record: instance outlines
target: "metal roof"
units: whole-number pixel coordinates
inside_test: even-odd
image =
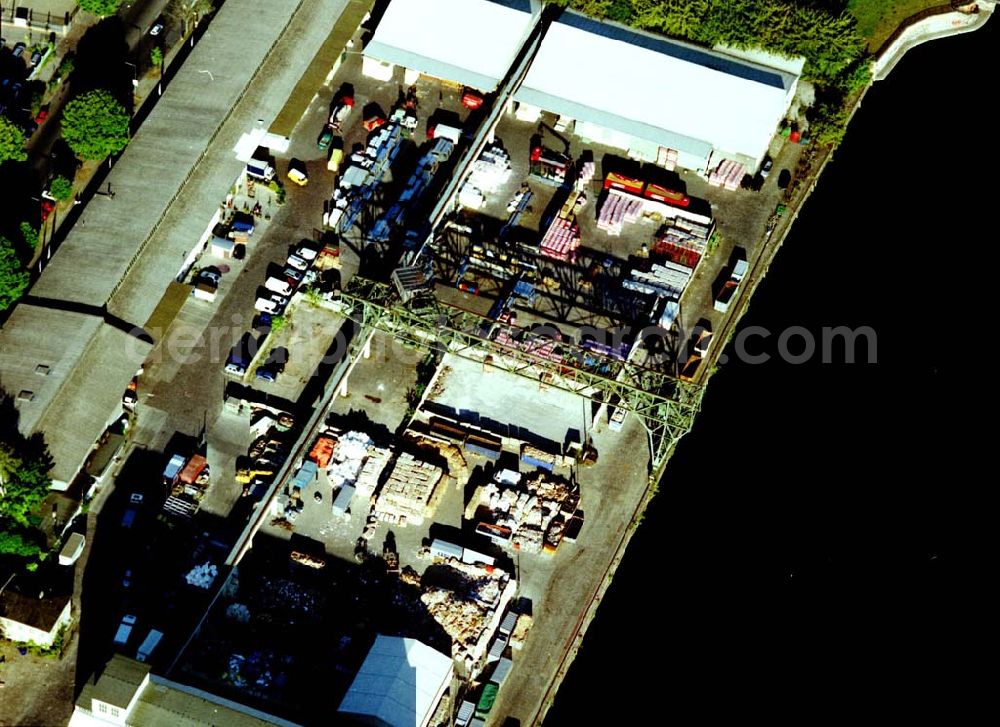
[[[724,54],[605,22],[567,11],[550,25],[520,89],[515,94],[515,99],[574,119],[588,121],[642,139],[700,156],[706,156],[713,149],[760,159],[786,110],[797,80],[795,74]]]
[[[314,22],[315,30],[296,34],[296,53],[273,53],[301,0],[230,0],[212,18],[211,30],[201,37],[106,178],[114,197],[99,195],[93,197],[31,290],[37,296],[102,307],[135,325],[144,325],[171,280],[175,277],[243,165],[232,152],[242,134],[260,127],[257,119],[270,120],[278,111],[329,30]],[[269,73],[268,62],[279,55],[281,68]],[[253,32],[247,32],[247,18],[253,18]],[[239,103],[247,95],[253,103]]]
[[[414,639],[380,635],[376,639],[352,684],[340,705],[339,711],[371,718],[391,727],[421,727],[431,715],[440,696],[452,679],[453,659]]]
[[[19,429],[26,437],[39,431],[43,434],[54,463],[51,475],[57,486],[69,484],[121,405],[122,394],[151,349],[152,345],[105,321],[103,317],[31,304],[30,299],[16,307],[0,334],[0,386],[15,399]],[[18,396],[23,391],[33,391],[34,398]],[[39,373],[41,367],[49,367],[44,375]]]
[[[487,91],[492,91],[506,74],[536,19],[536,15],[529,0],[392,0],[364,52],[366,56],[405,67],[429,75]]]

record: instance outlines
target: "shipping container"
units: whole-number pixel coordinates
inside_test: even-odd
[[[138,649],[135,659],[140,662],[146,662],[159,643],[163,636],[162,632],[152,628]]]
[[[189,484],[194,484],[207,466],[207,460],[201,455],[194,455],[180,473],[179,478],[182,483]]]
[[[466,700],[461,703],[455,719],[455,723],[456,727],[467,727],[475,714],[475,704],[470,701]]]
[[[504,636],[509,638],[516,625],[518,616],[515,612],[509,611],[502,620],[499,629],[499,633]]]
[[[476,707],[476,717],[484,717],[488,716],[495,702],[499,688],[496,684],[487,684],[484,687],[480,698]]]
[[[342,516],[346,514],[356,490],[355,486],[351,484],[344,484],[340,489],[334,499],[332,507],[334,513]]]
[[[183,469],[187,461],[183,455],[177,454],[173,454],[170,458],[163,472],[163,478],[165,482],[173,484]]]
[[[58,559],[59,564],[65,566],[72,565],[81,555],[85,545],[85,537],[79,533],[72,533],[67,539],[59,554]]]
[[[435,558],[441,558],[447,560],[453,558],[457,560],[461,560],[463,555],[463,548],[455,544],[439,539],[434,539],[431,544],[430,551],[431,556]]]
[[[509,675],[513,665],[511,660],[505,657],[501,657],[498,661],[490,678],[490,682],[500,687]]]
[[[309,454],[309,459],[316,463],[317,467],[324,470],[328,465],[333,453],[336,442],[333,437],[321,435],[316,441],[312,449]]]
[[[499,660],[503,654],[507,646],[508,640],[502,636],[498,636],[490,646],[487,656],[487,663]]]
[[[316,479],[318,471],[316,463],[308,459],[300,468],[293,479],[292,485],[300,490],[304,492]]]

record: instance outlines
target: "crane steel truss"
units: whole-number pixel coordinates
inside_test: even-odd
[[[355,275],[340,298],[362,330],[359,340],[365,340],[370,332],[377,329],[405,343],[448,353],[603,403],[612,403],[636,414],[649,434],[653,472],[658,472],[678,440],[689,431],[700,406],[704,388],[632,362],[597,355],[573,344],[560,341],[558,356],[543,356],[496,342],[488,337],[489,328],[497,324],[489,318],[440,302],[432,294],[403,304],[392,286]],[[520,329],[529,349],[533,333]],[[542,335],[537,337],[539,343],[547,338]]]

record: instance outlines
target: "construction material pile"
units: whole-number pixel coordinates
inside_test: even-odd
[[[387,481],[379,492],[373,511],[374,516],[384,522],[404,526],[408,524],[420,525],[429,513],[431,499],[443,473],[440,467],[418,460],[408,453],[403,453],[397,459]]]
[[[546,231],[540,243],[540,249],[543,254],[556,260],[569,260],[573,258],[581,243],[580,229],[576,219],[577,212],[586,202],[586,195],[580,192],[572,192]]]
[[[499,616],[513,592],[515,585],[504,570],[457,562],[447,566],[447,572],[452,582],[449,588],[438,585],[424,587],[421,600],[430,614],[452,639],[452,653],[454,658],[463,659],[470,655],[476,661],[484,653],[491,634],[486,632],[489,628],[499,622]]]
[[[492,482],[483,488],[480,494],[480,504],[490,510],[492,523],[488,523],[494,531],[510,533],[509,543],[515,548],[529,553],[553,552],[562,539],[566,521],[577,511],[580,500],[579,487],[562,479],[545,473],[538,473],[526,476],[509,470],[501,470]]]
[[[717,187],[721,186],[730,191],[737,189],[742,181],[746,173],[746,168],[743,164],[729,160],[722,160],[715,169],[709,175],[709,184]]]
[[[610,189],[598,211],[597,227],[605,231],[608,235],[617,236],[621,234],[624,223],[633,223],[639,220],[643,209],[643,199],[622,195]]]
[[[494,193],[510,179],[511,173],[511,166],[509,154],[499,145],[495,143],[486,147],[472,166],[471,172],[459,195],[459,203],[466,207],[477,209],[483,206],[487,194]]]
[[[652,264],[649,270],[632,269],[630,273],[630,277],[623,281],[623,286],[627,289],[673,300],[679,300],[690,281],[694,271],[690,268],[673,262],[665,262],[661,264]]]
[[[454,444],[412,432],[406,432],[405,437],[422,449],[431,450],[445,459],[447,466],[447,474],[459,483],[464,483],[468,480],[469,474],[468,464],[460,448]]]

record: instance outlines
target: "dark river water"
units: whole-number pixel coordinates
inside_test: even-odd
[[[712,380],[696,427],[684,439],[547,719],[547,724],[709,723],[720,717],[765,717],[807,724],[822,716],[920,713],[946,702],[965,682],[972,602],[967,604],[964,547],[984,509],[975,502],[994,477],[974,471],[985,450],[976,432],[985,432],[995,389],[985,346],[995,339],[996,227],[1000,173],[996,114],[985,107],[995,99],[1000,20],[993,19],[985,30],[923,45],[907,55],[888,79],[873,87],[752,303],[742,326],[764,326],[774,337],[753,350],[777,355],[777,333],[801,325],[819,341],[824,326],[871,326],[877,334],[877,364],[845,364],[842,349],[832,362],[726,364]]]

